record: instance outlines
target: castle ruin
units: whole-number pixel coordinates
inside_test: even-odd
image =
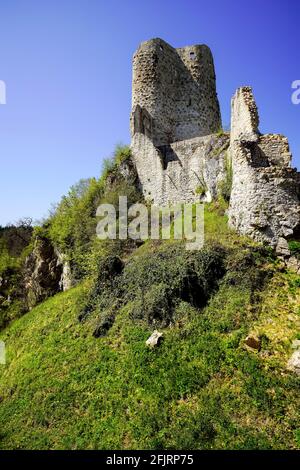
[[[287,139],[280,135],[261,135],[258,130],[259,120],[257,108],[250,87],[239,88],[232,100],[231,133],[222,132],[220,110],[216,89],[216,80],[213,59],[210,49],[204,44],[175,49],[160,39],[153,39],[141,44],[133,58],[133,73],[131,127],[131,149],[145,199],[159,205],[166,205],[181,202],[209,202],[217,198],[228,175],[229,167],[232,172],[232,184],[228,214],[230,226],[258,241],[270,244],[283,256],[289,256],[288,240],[300,235],[300,211],[299,198],[300,174],[291,167],[291,156]]]

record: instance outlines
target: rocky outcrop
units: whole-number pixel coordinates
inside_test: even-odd
[[[56,257],[57,255],[57,263],[62,267],[62,271],[59,286],[61,291],[66,291],[72,287],[73,287],[74,283],[74,281],[72,273],[70,261],[68,260],[67,256],[62,253],[58,250],[56,248],[55,253]]]
[[[300,259],[295,256],[291,256],[287,259],[286,264],[288,269],[290,269],[300,275]]]
[[[23,272],[24,278],[23,282],[26,300],[28,309],[30,309],[40,302],[62,290],[66,290],[72,286],[70,267],[63,255],[57,252],[49,240],[43,237],[37,237],[34,242],[34,247],[30,255],[26,258]]]
[[[287,368],[291,371],[300,376],[300,349],[297,349],[292,355],[288,362]]]

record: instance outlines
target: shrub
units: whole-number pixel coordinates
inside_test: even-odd
[[[299,257],[300,257],[300,241],[298,241],[292,240],[294,241],[290,241],[288,244],[291,254],[296,256]]]
[[[172,323],[176,307],[181,300],[199,308],[205,306],[211,294],[218,286],[218,282],[225,272],[224,263],[225,251],[216,246],[196,252],[186,251],[184,244],[171,245],[165,244],[156,253],[151,250],[137,256],[132,256],[123,269],[105,269],[106,265],[113,266],[115,265],[110,256],[103,260],[99,267],[99,273],[87,303],[80,315],[81,320],[94,311],[99,316],[113,304],[116,306],[116,298],[119,306],[131,304],[130,315],[132,319],[140,320],[149,325],[167,326]]]
[[[131,157],[131,150],[129,146],[125,146],[120,144],[117,144],[113,156],[105,159],[103,160],[102,169],[102,180],[105,180],[110,174],[119,172],[118,171],[118,169],[121,164],[126,161],[129,161]]]
[[[66,256],[70,262],[74,279],[80,279],[91,272],[91,266],[88,264],[92,257],[96,257],[96,250],[100,248],[99,244],[95,243],[96,237],[96,227],[97,223],[96,214],[97,207],[102,203],[109,203],[118,206],[119,195],[126,195],[128,199],[128,204],[132,204],[141,198],[140,194],[138,190],[120,174],[118,173],[118,169],[121,163],[130,159],[130,148],[118,145],[116,148],[113,158],[104,160],[102,177],[98,180],[93,178],[80,181],[71,188],[67,196],[64,196],[61,201],[44,224],[43,228],[53,244]],[[108,176],[114,173],[114,179],[108,183]]]

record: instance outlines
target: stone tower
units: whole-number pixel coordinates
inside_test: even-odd
[[[289,240],[300,240],[300,173],[291,167],[291,156],[287,139],[281,135],[267,134],[263,135],[258,131],[259,119],[258,110],[250,86],[238,89],[232,101],[231,133],[220,131],[221,119],[216,90],[215,75],[212,55],[208,46],[198,45],[175,49],[160,39],[154,39],[141,44],[133,58],[133,75],[131,129],[131,148],[144,198],[159,206],[183,202],[209,202],[220,196],[230,198],[229,211],[229,224],[240,233],[249,236],[259,242],[265,242],[276,248],[278,254],[284,257],[290,257]]]
[[[202,200],[208,201],[215,197],[220,180],[224,177],[224,153],[229,143],[229,136],[218,137],[215,133],[220,130],[221,124],[220,110],[216,90],[215,74],[212,54],[206,45],[199,45],[175,49],[160,39],[153,39],[141,44],[133,58],[132,110],[131,117],[131,148],[144,197],[158,205],[166,205],[173,202]]]
[[[160,39],[152,39],[141,44],[133,58],[132,112],[131,119],[131,133],[133,137],[136,132],[144,133],[150,138],[155,146],[159,146],[196,137],[204,136],[218,131],[221,126],[220,110],[216,92],[216,85],[213,59],[210,49],[204,45],[198,45],[176,49]]]

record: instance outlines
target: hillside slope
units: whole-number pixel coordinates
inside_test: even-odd
[[[114,307],[117,312],[107,335],[96,339],[92,334],[99,319],[99,307],[81,323],[77,319],[90,298],[92,281],[87,280],[71,290],[49,299],[7,327],[0,335],[7,347],[7,364],[0,366],[0,449],[216,449],[300,449],[299,410],[299,377],[286,369],[287,362],[292,352],[291,344],[299,335],[300,306],[299,276],[282,268],[269,252],[228,232],[221,218],[207,210],[206,217],[208,237],[213,251],[214,235],[218,235],[218,243],[226,252],[225,273],[211,291],[206,304],[202,306],[179,296],[172,307],[172,317],[167,326],[157,325],[164,335],[164,341],[152,351],[144,344],[156,325],[143,315],[133,317],[135,298],[127,298]],[[126,257],[125,266],[132,266],[131,271],[125,271],[127,278],[130,272],[143,273],[152,270],[150,260],[157,255],[158,262],[168,263],[168,254],[175,242],[147,242]],[[244,341],[248,335],[259,338],[259,349],[249,348]],[[181,262],[179,246],[177,255],[172,255],[172,263]],[[156,296],[147,284],[146,275],[145,292]],[[105,286],[105,295],[109,296],[109,287]],[[170,275],[170,287],[174,280]]]

